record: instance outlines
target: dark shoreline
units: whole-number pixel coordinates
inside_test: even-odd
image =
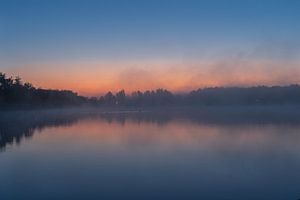
[[[168,112],[193,111],[191,112],[200,111],[224,111],[228,112],[243,111],[271,111],[275,112],[278,111],[291,112],[295,112],[300,111],[300,105],[222,105],[200,106],[193,106],[195,105],[187,106],[175,106],[177,105],[171,106],[117,106],[119,107],[113,106],[92,106],[89,105],[85,106],[49,106],[27,107],[0,107],[0,113],[21,112],[32,112],[36,111],[37,112],[50,111],[79,112],[96,112],[111,113],[134,112],[165,112],[170,111]]]
[[[299,122],[300,124],[300,106],[290,106],[284,105],[286,106],[178,106],[132,107],[94,107],[90,106],[82,107],[69,107],[34,109],[12,109],[0,110],[0,122],[9,119],[17,119],[23,116],[46,117],[50,116],[54,117],[58,116],[61,117],[78,116],[82,117],[91,116],[108,116],[115,117],[119,116],[128,117],[133,117],[142,119],[146,116],[157,117],[163,116],[167,118],[194,118],[203,121],[211,120],[224,121],[230,121],[233,123],[237,123],[241,121],[272,121]]]

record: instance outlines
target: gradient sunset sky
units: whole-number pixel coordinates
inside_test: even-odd
[[[8,75],[19,76],[38,87],[58,89],[71,89],[83,95],[95,95],[102,94],[108,90],[115,91],[122,89],[127,91],[165,88],[175,92],[187,91],[201,87],[218,86],[281,85],[300,83],[300,0],[294,0],[146,0],[33,0],[0,0],[0,70]]]

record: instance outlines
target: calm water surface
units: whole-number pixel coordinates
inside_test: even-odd
[[[245,200],[249,199],[276,200],[297,200],[300,196],[300,123],[289,119],[282,121],[280,116],[274,119],[240,115],[216,115],[205,117],[205,114],[200,116],[173,114],[158,114],[140,113],[136,114],[126,113],[102,114],[22,113],[13,113],[1,119],[0,134],[0,195],[0,200],[29,199],[146,199],[212,199]]]

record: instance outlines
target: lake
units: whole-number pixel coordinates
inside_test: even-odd
[[[298,109],[290,108],[246,109],[213,109],[162,111],[123,111],[103,112],[91,110],[19,111],[7,111],[2,113],[0,124],[0,200],[35,199],[39,200],[74,199],[163,199],[184,199],[251,200],[256,199],[271,200],[296,200],[300,198],[300,116]]]

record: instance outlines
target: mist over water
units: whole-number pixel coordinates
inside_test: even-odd
[[[0,0],[0,200],[190,200],[300,200],[300,11],[300,1],[270,0],[168,0],[50,0],[46,1]]]
[[[63,110],[2,112],[0,120],[0,142],[2,151],[0,153],[0,192],[2,200],[15,199],[250,199],[298,199],[300,195],[299,189],[300,181],[299,169],[300,165],[300,120],[297,107],[271,108],[252,107],[248,108],[211,108],[166,110],[118,111],[112,112],[97,110]]]

